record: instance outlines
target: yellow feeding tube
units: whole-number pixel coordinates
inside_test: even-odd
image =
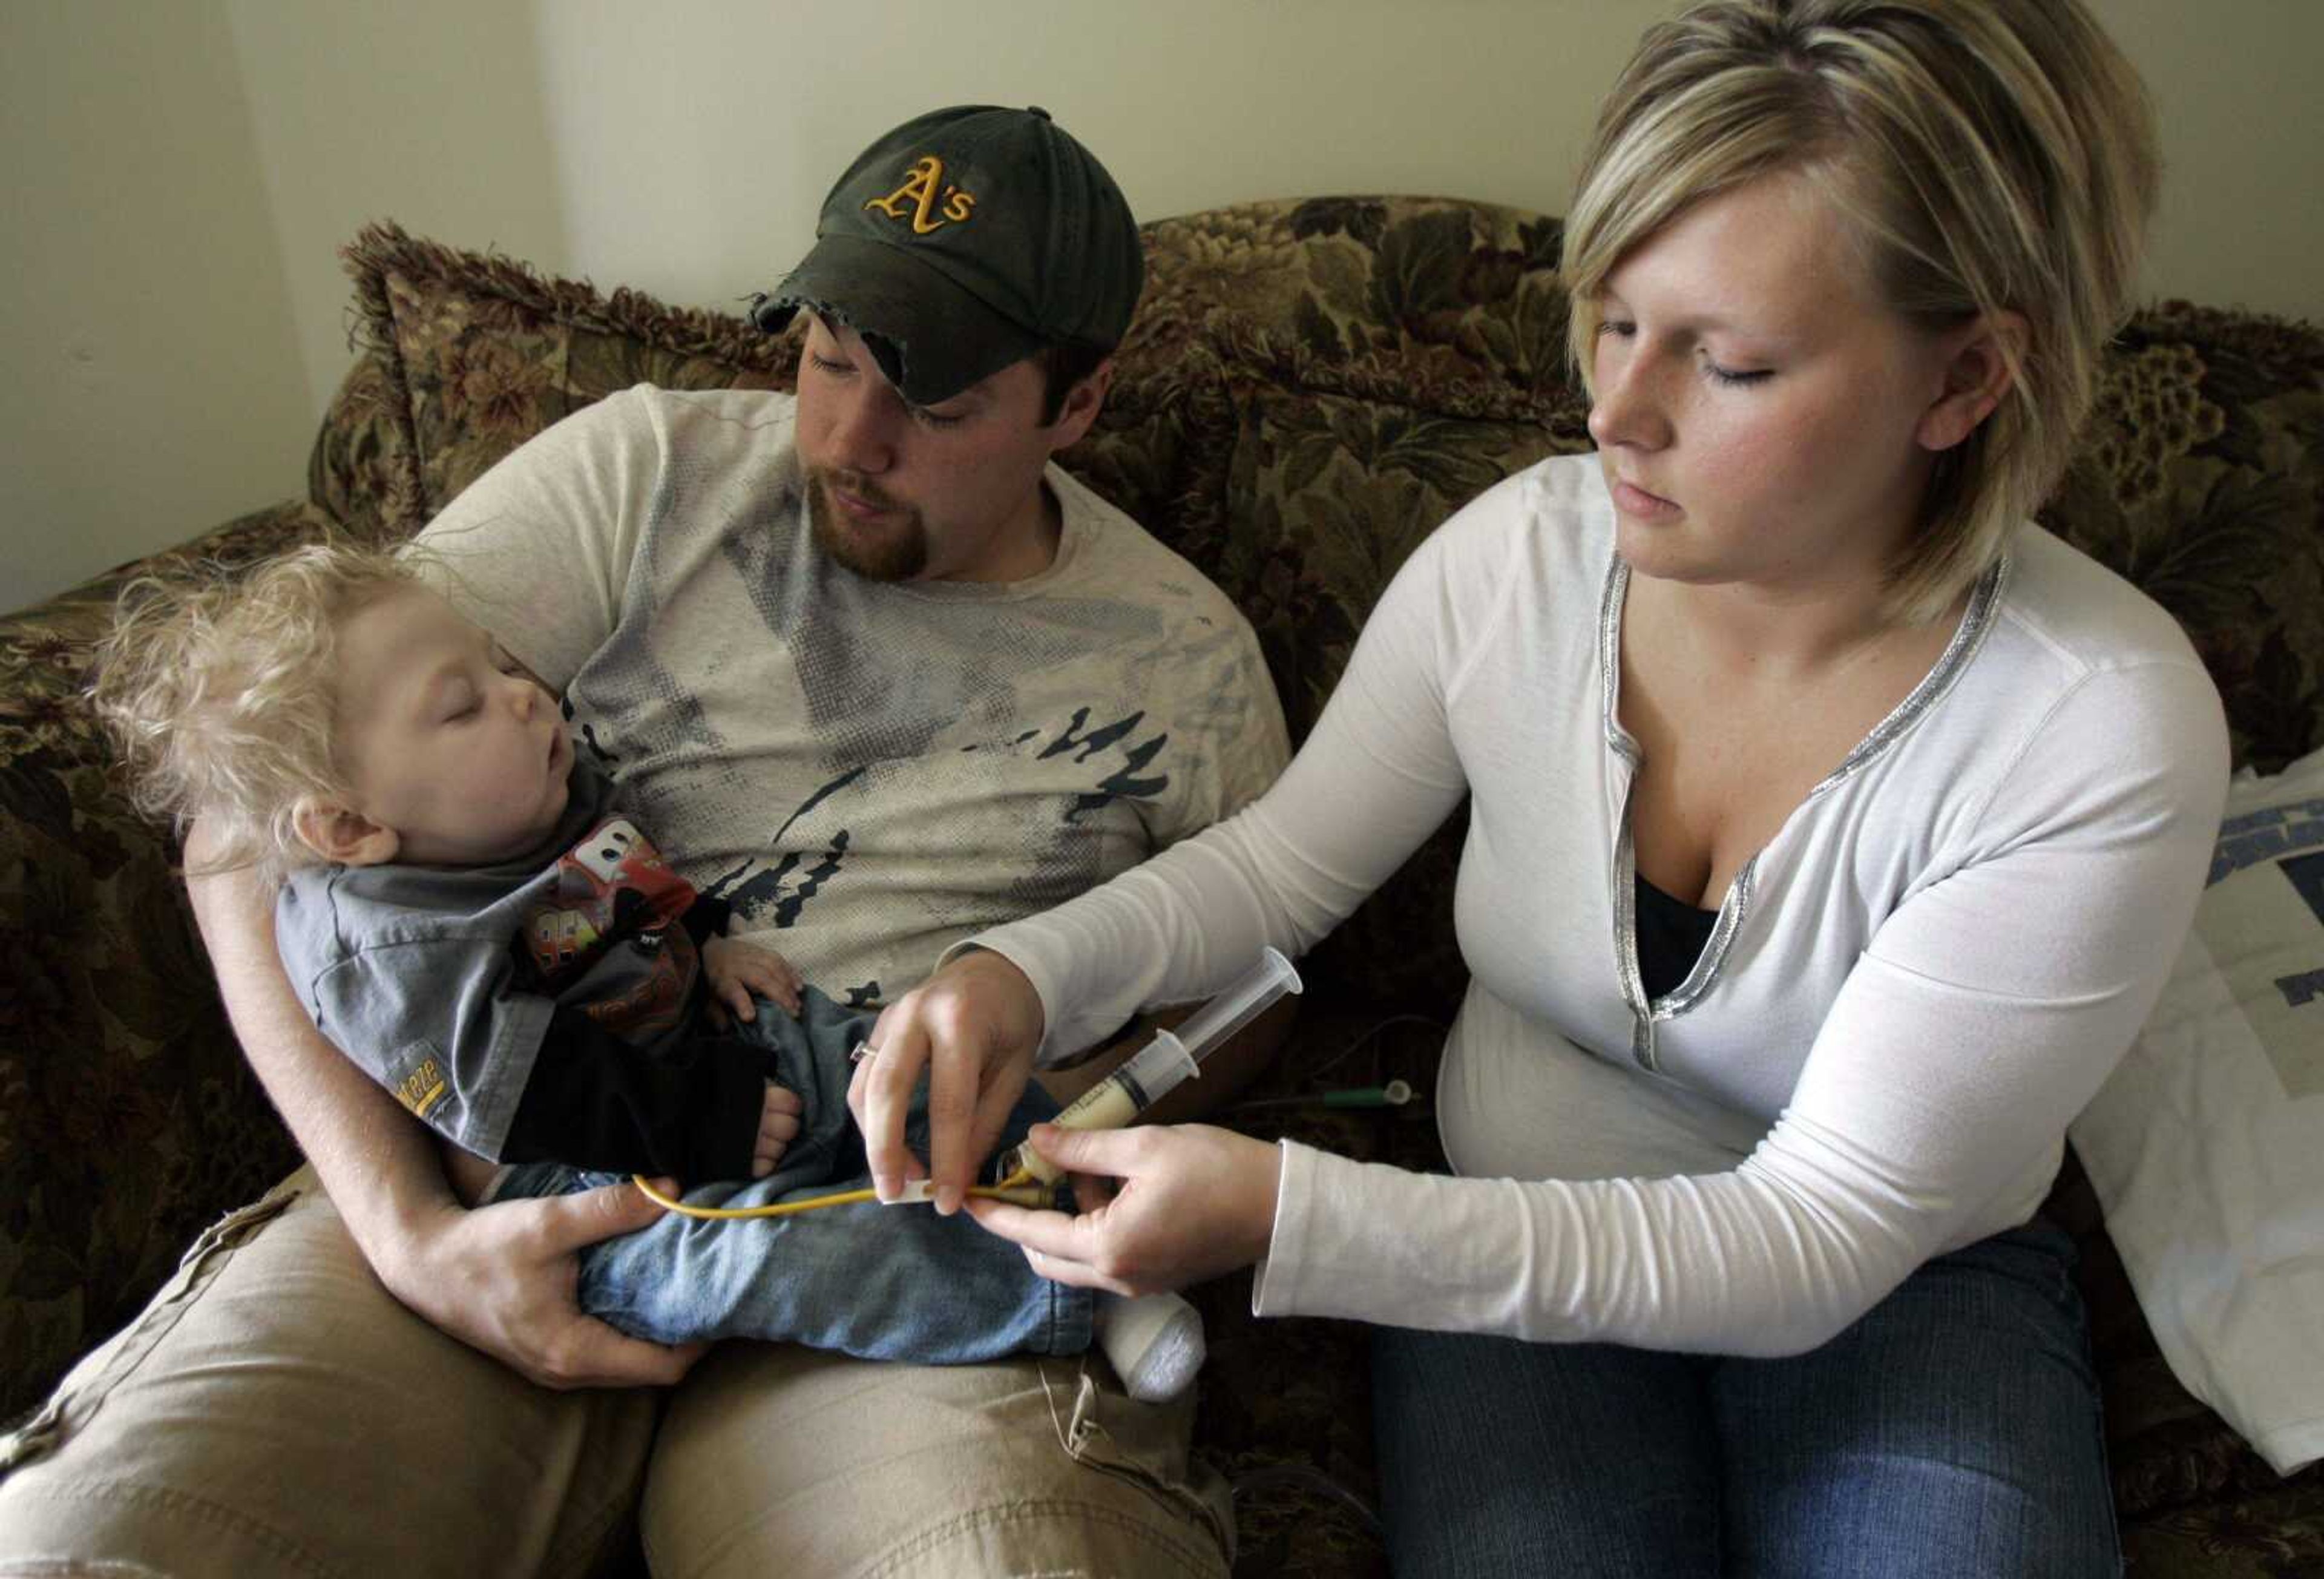
[[[659,1192],[642,1176],[633,1176],[633,1183],[645,1196],[669,1211],[697,1219],[724,1220],[779,1217],[839,1205],[876,1202],[876,1190],[867,1187],[803,1199],[742,1207],[695,1206]],[[996,1186],[973,1186],[967,1193],[973,1196],[1001,1199],[1036,1208],[1047,1204],[1047,1187],[1031,1182],[1028,1177],[1011,1177]],[[908,1195],[904,1200],[930,1198]]]

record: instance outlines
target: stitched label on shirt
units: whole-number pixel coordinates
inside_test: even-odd
[[[421,1039],[399,1050],[391,1063],[392,1088],[399,1102],[416,1116],[424,1119],[449,1090],[438,1052],[432,1043]]]

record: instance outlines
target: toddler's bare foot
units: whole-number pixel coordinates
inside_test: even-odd
[[[753,1154],[752,1177],[763,1178],[771,1173],[788,1144],[799,1132],[804,1104],[797,1093],[769,1081],[766,1085],[766,1098]]]

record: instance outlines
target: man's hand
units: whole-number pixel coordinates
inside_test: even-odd
[[[1208,1125],[1142,1126],[1113,1131],[1074,1131],[1040,1123],[1028,1136],[1035,1150],[1074,1174],[1080,1215],[1028,1209],[993,1199],[971,1199],[967,1209],[983,1227],[1020,1245],[1037,1274],[1062,1283],[1132,1295],[1175,1290],[1254,1262],[1266,1255],[1276,1221],[1279,1163],[1276,1146]]]
[[[908,1180],[925,1177],[933,1181],[936,1211],[946,1215],[958,1210],[981,1161],[991,1150],[1025,1085],[1045,1027],[1038,994],[1024,974],[1000,954],[979,949],[962,955],[883,1012],[874,1026],[872,1054],[859,1062],[848,1093],[849,1106],[863,1136],[869,1164],[881,1200],[891,1200]],[[927,1070],[930,1155],[925,1163],[911,1154],[902,1140],[908,1106],[923,1069]]]
[[[700,950],[713,1008],[746,1022],[756,1019],[754,996],[761,996],[779,1003],[795,1016],[799,1012],[802,979],[796,968],[779,952],[722,937],[709,938]]]
[[[513,1369],[536,1384],[554,1389],[673,1384],[706,1350],[702,1344],[669,1347],[635,1339],[579,1311],[576,1302],[579,1251],[602,1240],[650,1225],[662,1211],[632,1186],[624,1184],[567,1196],[509,1201],[470,1211],[449,1203],[416,1222],[392,1254],[375,1258],[382,1278],[395,1297],[432,1325]],[[664,1194],[676,1194],[674,1181],[660,1182]]]

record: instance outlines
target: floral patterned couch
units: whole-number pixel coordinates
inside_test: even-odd
[[[1373,600],[1410,547],[1469,495],[1538,457],[1587,448],[1583,399],[1565,372],[1556,219],[1436,199],[1339,198],[1223,208],[1148,226],[1152,278],[1102,423],[1066,463],[1211,573],[1250,614],[1276,672],[1296,735],[1313,722]],[[203,1225],[289,1169],[293,1150],[228,1036],[163,836],[132,817],[76,691],[122,569],[0,623],[0,1418],[27,1410],[78,1353],[129,1318]],[[2270,769],[2324,742],[2324,336],[2309,327],[2170,303],[2138,316],[2110,356],[2100,410],[2049,521],[2168,606],[2190,630],[2226,697],[2239,760]],[[231,522],[138,568],[249,559],[332,529],[377,541],[401,539],[519,441],[594,399],[641,380],[676,387],[786,384],[798,353],[732,319],[541,277],[516,262],[450,251],[379,226],[347,249],[363,349],[313,448],[308,494]],[[2135,1575],[2324,1574],[2324,1472],[2281,1481],[2172,1380],[2071,1164],[2052,1205],[2081,1235],[2126,1545]],[[1203,1393],[1200,1450],[1238,1483],[1242,1572],[1337,1575],[1384,1571],[1359,1502],[1372,1493],[1362,1329],[1330,1322],[1250,1320],[1243,1279],[1202,1291],[1214,1347]],[[1248,1127],[1417,1166],[1435,1154],[1423,1108],[1325,1109],[1315,1093],[1401,1076],[1427,1092],[1434,1038],[1462,977],[1445,918],[1457,826],[1440,836],[1308,965],[1316,984],[1291,1049],[1238,1116]]]

